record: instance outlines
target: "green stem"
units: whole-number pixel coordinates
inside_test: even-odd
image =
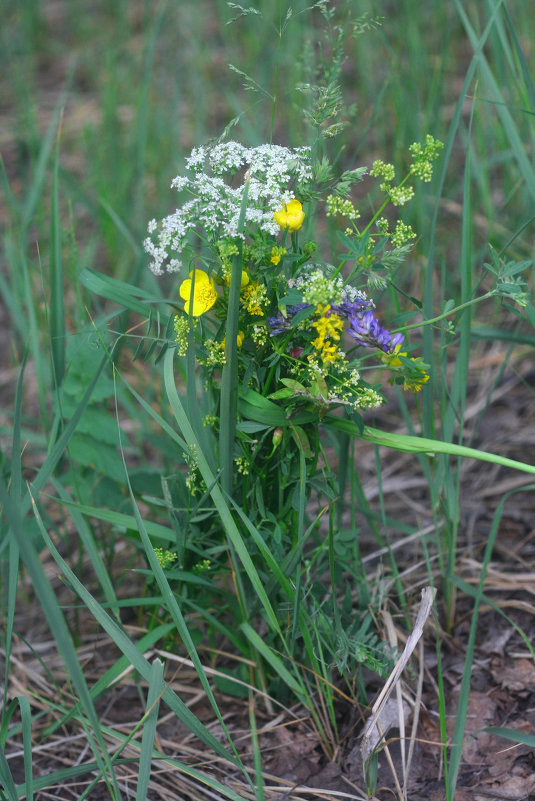
[[[382,212],[391,201],[389,195],[387,197],[378,210],[371,219],[367,225],[363,230],[360,235],[361,238],[366,234]],[[403,186],[407,181],[411,175],[411,173],[408,173],[399,184],[399,187]]]
[[[275,116],[276,108],[278,85],[279,60],[280,52],[280,47],[282,36],[282,7],[279,1],[279,29],[276,50],[274,76],[274,87],[272,105],[270,133],[270,146],[273,142],[273,137]]]
[[[397,329],[393,329],[391,333],[396,333],[400,331],[405,332],[417,328],[421,328],[428,325],[433,324],[454,314],[466,308],[488,299],[496,294],[496,290],[491,290],[479,298],[473,299],[451,309],[435,317],[408,326],[404,326]]]
[[[222,373],[220,403],[220,418],[221,422],[219,442],[220,450],[219,457],[221,473],[221,485],[224,493],[231,496],[232,488],[235,431],[237,416],[238,382],[238,354],[237,343],[242,264],[242,240],[239,238],[238,253],[233,259],[229,293],[225,337],[225,363]],[[243,232],[249,185],[248,179],[245,186],[238,225],[238,232]]]

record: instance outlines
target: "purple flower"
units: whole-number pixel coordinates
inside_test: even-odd
[[[348,334],[355,339],[357,343],[363,346],[374,346],[386,352],[393,352],[397,346],[403,342],[404,338],[403,334],[399,333],[391,335],[389,331],[380,324],[378,320],[374,317],[372,309],[362,313],[352,314],[349,318],[350,326],[348,330]]]
[[[280,311],[278,311],[276,316],[268,317],[268,325],[270,329],[270,335],[274,336],[284,332],[288,330],[290,326],[288,319],[284,317]]]
[[[345,300],[338,304],[333,304],[331,307],[331,312],[338,314],[338,315],[349,319],[353,316],[361,314],[371,308],[371,301],[357,298],[356,300],[351,301]]]
[[[291,321],[296,314],[303,309],[309,308],[310,304],[304,303],[300,303],[302,304],[290,305],[286,307],[287,316],[285,317],[279,310],[276,315],[268,318],[268,324],[271,330],[269,335],[274,336],[289,330]]]

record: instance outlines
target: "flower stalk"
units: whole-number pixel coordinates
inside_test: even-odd
[[[238,239],[238,252],[233,256],[226,322],[225,341],[225,364],[222,371],[220,405],[220,433],[219,440],[221,484],[224,494],[232,495],[233,477],[234,443],[237,415],[238,389],[238,354],[239,304],[242,281],[242,240]],[[249,190],[249,180],[247,177],[245,185],[238,224],[238,233],[243,230]]]

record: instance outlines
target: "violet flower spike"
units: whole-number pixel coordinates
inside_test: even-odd
[[[362,313],[352,314],[349,318],[350,326],[348,330],[348,334],[355,339],[357,343],[363,346],[374,346],[385,352],[393,352],[397,346],[403,342],[404,338],[403,334],[399,333],[391,335],[389,331],[380,324],[378,320],[374,317],[372,309]]]

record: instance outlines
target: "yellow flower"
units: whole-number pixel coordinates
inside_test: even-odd
[[[241,296],[242,301],[249,314],[253,315],[262,316],[264,312],[262,306],[262,304],[267,300],[267,291],[265,285],[260,285],[258,281],[253,281],[247,286]]]
[[[330,310],[330,304],[324,305],[318,304],[316,310],[318,317],[312,324],[318,334],[317,338],[311,343],[321,358],[324,364],[332,363],[339,360],[343,357],[336,344],[340,339],[343,328],[343,321],[338,315],[334,314],[326,315]]]
[[[379,357],[384,364],[391,368],[404,367],[401,357],[408,358],[412,365],[412,372],[408,375],[403,376],[403,390],[413,390],[415,393],[420,391],[423,385],[429,381],[429,374],[427,373],[420,357],[416,358],[408,357],[407,352],[401,352],[401,344],[397,345],[392,353],[383,353]]]
[[[213,280],[202,270],[197,269],[189,272],[190,278],[182,282],[179,292],[181,297],[185,300],[184,309],[188,315],[190,311],[190,304],[192,304],[192,315],[196,317],[201,315],[208,311],[214,304],[217,298],[217,294]],[[193,275],[195,280],[192,280]]]
[[[249,284],[250,280],[248,273],[242,269],[240,281],[240,286],[242,290]],[[224,271],[224,277],[226,285],[230,287],[231,279],[231,274],[229,271],[228,273]]]
[[[242,345],[245,338],[245,336],[243,332],[242,331],[238,331],[237,338],[237,348],[241,348]],[[223,351],[225,347],[225,338],[224,338],[221,343],[221,347]]]
[[[389,367],[393,368],[398,367],[402,367],[403,363],[400,357],[407,357],[407,352],[401,352],[401,344],[395,345],[394,352],[387,353],[383,353],[379,354],[380,360]]]
[[[293,199],[287,204],[282,206],[280,210],[274,213],[274,219],[282,229],[288,228],[291,231],[296,231],[300,229],[306,216],[302,209],[302,205],[297,199]]]
[[[271,251],[271,255],[270,262],[274,264],[274,265],[278,265],[281,259],[281,257],[287,254],[287,250],[281,247],[273,246]]]

